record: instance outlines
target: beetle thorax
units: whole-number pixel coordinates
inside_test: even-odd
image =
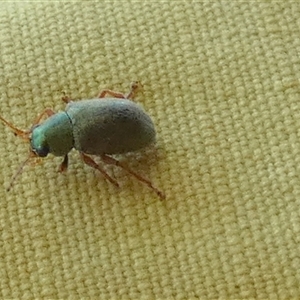
[[[73,140],[72,125],[70,120],[68,116],[65,112],[60,112],[55,114],[50,117],[44,122],[35,127],[32,132],[31,141],[31,145],[32,151],[36,153],[38,156],[43,157],[47,156],[48,152],[56,156],[63,156],[67,154],[73,147]]]

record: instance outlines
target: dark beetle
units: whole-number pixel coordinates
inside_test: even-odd
[[[101,172],[105,178],[118,187],[119,185],[116,180],[106,173],[89,155],[99,155],[105,163],[112,164],[121,167],[141,181],[145,183],[156,192],[159,197],[164,198],[164,194],[153,186],[151,182],[133,171],[121,162],[109,155],[116,154],[122,154],[133,151],[139,150],[154,143],[156,134],[154,125],[151,119],[139,105],[130,100],[138,86],[137,82],[131,85],[131,91],[126,95],[109,90],[103,90],[98,96],[98,98],[74,102],[68,97],[62,98],[67,104],[65,111],[56,113],[50,109],[46,109],[37,119],[29,131],[23,131],[18,129],[0,116],[0,119],[7,125],[14,130],[16,134],[24,138],[30,142],[30,155],[20,167],[18,171],[12,179],[9,189],[12,187],[13,182],[24,166],[32,157],[45,157],[50,153],[56,156],[64,156],[64,159],[60,166],[60,171],[66,171],[68,164],[68,154],[73,147],[80,152],[81,157],[85,163]],[[46,114],[48,117],[44,122],[40,123],[41,120]],[[107,94],[114,98],[104,98]]]

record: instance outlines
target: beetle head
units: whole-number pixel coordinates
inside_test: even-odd
[[[39,125],[35,126],[31,129],[32,134],[30,136],[30,143],[31,151],[35,153],[37,156],[42,157],[46,157],[49,153],[50,149],[46,138],[45,135],[40,133],[39,130]],[[37,132],[40,134],[33,134]]]

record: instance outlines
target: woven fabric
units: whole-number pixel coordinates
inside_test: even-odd
[[[0,237],[0,298],[5,299],[89,299],[300,299],[300,212],[300,60],[300,4],[295,2],[242,2],[238,1],[190,3],[172,2],[141,3],[127,1],[111,3],[77,2],[2,3],[0,14],[0,115],[22,129],[28,129],[38,114],[48,107],[56,111],[63,110],[65,106],[61,99],[64,94],[76,99],[94,98],[101,89],[107,88],[126,93],[131,82],[137,80],[143,85],[136,94],[135,101],[141,104],[153,119],[157,130],[157,146],[141,152],[118,157],[135,171],[150,179],[154,186],[165,192],[166,198],[162,202],[153,191],[120,168],[103,166],[121,185],[118,190],[99,173],[82,162],[76,150],[71,152],[69,168],[65,175],[56,172],[62,158],[49,155],[39,163],[28,163],[10,191],[6,191],[12,177],[28,155],[28,144],[15,136],[9,128],[0,123]]]

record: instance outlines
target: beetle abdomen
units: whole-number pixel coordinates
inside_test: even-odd
[[[126,99],[108,98],[102,99],[94,99],[68,103],[66,111],[71,120],[73,128],[74,148],[88,154],[98,155],[105,154],[119,154],[138,150],[147,146],[155,141],[155,130],[154,125],[151,119],[140,106],[132,101]]]

